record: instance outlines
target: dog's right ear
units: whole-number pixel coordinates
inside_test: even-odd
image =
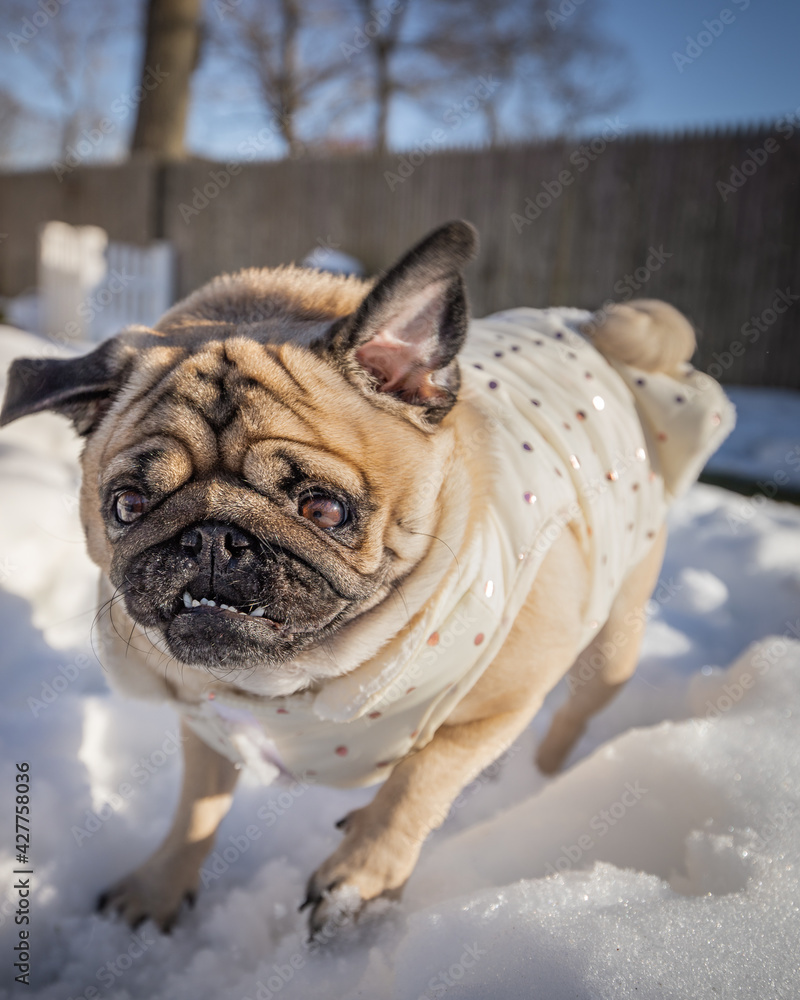
[[[468,326],[468,307],[462,271],[477,255],[478,240],[475,228],[465,221],[454,221],[436,229],[404,255],[370,290],[357,310],[334,328],[321,346],[346,370],[358,376],[367,373],[370,381],[369,391],[390,397],[414,407],[428,423],[438,423],[454,404],[459,382],[456,357],[464,342]]]
[[[87,435],[96,427],[111,404],[116,393],[122,385],[137,349],[158,336],[148,331],[131,331],[107,340],[88,355],[71,359],[15,359],[10,366],[5,397],[0,415],[0,427],[26,415],[48,410],[58,413],[72,420],[79,435]]]

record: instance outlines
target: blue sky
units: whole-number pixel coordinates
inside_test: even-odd
[[[794,0],[604,0],[602,22],[608,35],[622,42],[628,50],[634,76],[629,100],[619,112],[628,128],[634,130],[664,130],[734,124],[768,124],[787,113],[800,110],[800,3]],[[199,106],[194,108],[190,133],[193,143],[208,155],[235,148],[236,140],[259,128],[257,110],[243,105],[236,121],[204,120]],[[396,148],[409,148],[430,134],[432,119],[401,107],[394,112],[390,139]],[[593,0],[551,0],[550,9],[576,19]],[[479,137],[466,126],[453,140],[473,141]],[[586,123],[584,131],[590,133],[602,123],[602,117]],[[687,55],[687,48],[693,60],[678,66],[674,54]],[[713,35],[703,23],[712,22]],[[690,48],[691,38],[699,48]],[[719,18],[724,9],[730,13]]]
[[[800,106],[800,4],[795,0],[727,0],[656,0],[607,0],[606,24],[610,33],[627,43],[640,82],[624,116],[633,128],[673,128],[687,125],[700,126],[720,123],[767,122]],[[705,20],[718,20],[721,10],[727,9],[736,17],[693,62],[679,71],[672,56],[674,52],[686,53],[688,36],[696,40]]]
[[[769,124],[788,112],[800,113],[800,3],[796,0],[603,0],[601,22],[606,34],[626,46],[633,74],[630,98],[619,113],[629,132],[741,124]],[[201,71],[196,77],[187,137],[190,152],[219,160],[235,157],[238,144],[264,126],[266,116],[255,95],[245,88],[234,106],[213,115],[203,97],[210,83]],[[24,100],[34,98],[39,108],[56,107],[59,99],[44,88],[47,77],[36,69],[36,59],[47,55],[48,27],[17,54],[13,54],[6,38],[0,38],[0,85],[17,89]],[[120,33],[105,54],[99,90],[103,114],[118,95],[132,92],[139,71],[141,38],[131,31]],[[410,107],[397,107],[391,118],[390,142],[396,149],[408,149],[427,137],[440,120]],[[98,161],[122,157],[134,120],[134,113],[115,121],[114,130],[89,157]],[[550,10],[567,18],[579,18],[601,0],[550,0]],[[476,117],[448,135],[447,143],[477,142],[482,138]],[[29,144],[23,148],[24,166],[49,164],[53,153]],[[581,131],[588,136],[601,126],[602,117],[586,122]],[[262,149],[265,156],[280,155],[280,141]],[[81,15],[77,0],[62,16]],[[374,9],[384,8],[389,0],[375,0]],[[674,54],[685,56],[690,55],[679,68]],[[30,11],[38,10],[38,0],[29,0]],[[214,18],[213,6],[209,3],[207,16]]]

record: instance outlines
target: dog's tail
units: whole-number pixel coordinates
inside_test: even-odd
[[[613,304],[600,310],[584,328],[594,345],[604,356],[648,372],[673,372],[692,357],[696,347],[695,333],[690,323],[677,309],[662,301],[654,299],[637,299],[625,304]]]

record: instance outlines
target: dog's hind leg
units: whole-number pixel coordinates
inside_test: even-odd
[[[183,780],[179,804],[169,833],[161,846],[146,862],[104,893],[98,902],[98,909],[118,911],[133,927],[149,918],[164,931],[170,930],[185,900],[193,901],[199,880],[200,865],[213,844],[218,826],[228,812],[239,772],[231,762],[206,744],[183,722],[181,730],[184,761]]]
[[[653,547],[644,559],[630,572],[616,598],[607,622],[590,645],[582,652],[569,671],[568,684],[571,692],[567,701],[556,713],[549,730],[536,755],[536,761],[541,771],[550,775],[558,770],[584,731],[590,718],[608,704],[634,672],[638,661],[644,630],[646,604],[655,587],[662,562],[666,539],[666,528],[662,530]]]

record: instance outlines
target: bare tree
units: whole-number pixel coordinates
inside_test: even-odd
[[[572,131],[592,114],[603,113],[623,103],[631,71],[623,48],[605,34],[600,25],[601,4],[571,4],[564,15],[551,0],[495,0],[489,5],[480,0],[430,0],[427,32],[419,40],[419,48],[437,60],[441,71],[462,94],[475,95],[461,115],[474,114],[483,120],[486,139],[493,144],[509,138],[525,138],[546,131]]]
[[[238,89],[248,80],[255,86],[274,134],[283,140],[286,152],[293,157],[301,155],[309,145],[315,145],[335,133],[342,103],[338,86],[350,72],[337,43],[337,35],[344,9],[340,0],[222,0],[215,7],[219,18],[210,20],[210,56],[218,63],[210,77],[217,92]]]
[[[4,57],[0,75],[0,88],[6,93],[6,109],[14,108],[14,134],[24,135],[24,143],[15,146],[15,156],[24,162],[36,162],[64,156],[85,129],[90,128],[102,115],[106,97],[101,83],[115,67],[109,45],[123,34],[132,32],[138,20],[137,5],[118,1],[99,4],[90,0],[73,0],[65,5],[34,6],[24,0],[5,0],[0,7],[0,31],[12,50]]]
[[[148,0],[146,35],[141,81],[149,90],[147,99],[139,102],[136,124],[131,145],[131,152],[149,152],[162,159],[179,159],[185,155],[184,140],[188,110],[191,77],[199,61],[201,34],[201,0]]]

